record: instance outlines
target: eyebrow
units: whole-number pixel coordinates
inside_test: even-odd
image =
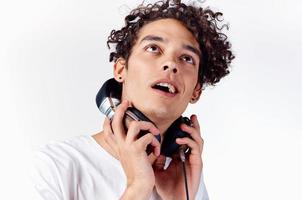
[[[196,48],[190,45],[183,45],[183,49],[184,48],[194,53],[199,57],[201,56],[201,54],[200,50],[199,50]]]
[[[162,42],[166,43],[168,41],[166,41],[161,37],[153,35],[148,35],[144,37],[140,42],[141,43],[144,41],[155,41]]]
[[[141,44],[144,41],[155,41],[159,42],[168,43],[166,42],[168,41],[163,38],[159,36],[152,35],[148,35],[144,37],[140,42]],[[184,44],[183,47],[185,49],[189,51],[190,51],[195,54],[199,57],[201,56],[201,54],[200,50],[199,50],[191,45],[188,45]]]

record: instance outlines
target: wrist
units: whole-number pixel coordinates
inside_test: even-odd
[[[136,182],[135,183],[129,184],[127,184],[127,187],[124,192],[121,198],[121,200],[135,199],[140,200],[146,200],[150,199],[153,189],[154,186],[153,186],[149,184],[148,185]]]

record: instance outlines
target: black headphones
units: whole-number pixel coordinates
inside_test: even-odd
[[[114,79],[112,78],[105,82],[101,88],[98,92],[96,96],[96,104],[100,111],[104,114],[111,120],[114,114],[115,107],[119,105],[121,97],[122,89],[122,85]],[[176,138],[191,137],[188,133],[185,132],[180,129],[180,124],[184,123],[191,126],[191,122],[189,118],[180,116],[178,119],[176,119],[166,131],[164,140],[161,146],[161,154],[168,157],[172,157],[173,154],[178,153],[178,148],[179,150],[180,145],[176,143]],[[154,124],[151,120],[146,117],[142,112],[137,109],[133,107],[129,107],[126,112],[125,118],[130,118],[131,120],[142,121],[146,121],[150,122]],[[150,144],[146,150],[148,154],[152,152],[152,148]],[[156,137],[159,142],[161,142],[160,134]],[[140,135],[146,134],[146,131],[141,131]],[[184,152],[188,152],[188,147]]]

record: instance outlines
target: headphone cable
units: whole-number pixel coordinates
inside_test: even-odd
[[[186,199],[189,200],[188,184],[187,179],[186,169],[185,162],[186,160],[184,151],[185,147],[185,145],[181,145],[180,149],[179,150],[180,158],[182,162],[183,170],[183,172],[185,183]]]

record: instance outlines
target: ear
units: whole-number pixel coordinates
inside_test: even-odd
[[[202,92],[202,88],[200,83],[198,82],[195,87],[191,98],[190,103],[192,103],[192,104],[197,102],[198,101],[200,97]]]
[[[124,81],[126,68],[126,61],[125,59],[120,57],[120,58],[117,59],[114,65],[114,76],[115,80],[121,83]]]

